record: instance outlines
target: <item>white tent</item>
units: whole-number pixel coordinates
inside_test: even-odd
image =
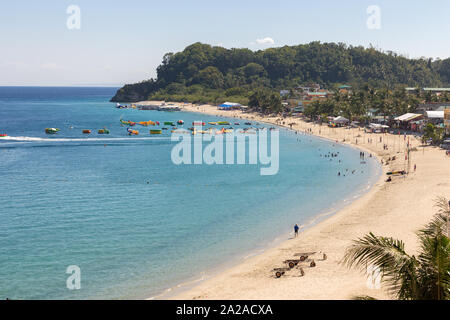
[[[444,119],[444,111],[426,111],[427,118],[440,119]]]
[[[340,116],[339,116],[335,118],[334,117],[333,122],[338,123],[347,123],[350,121],[344,117]]]

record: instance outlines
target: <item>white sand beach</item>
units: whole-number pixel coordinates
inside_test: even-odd
[[[262,253],[248,258],[237,265],[173,297],[175,299],[292,299],[298,300],[313,299],[350,299],[356,296],[368,295],[380,299],[392,299],[384,288],[372,289],[366,284],[366,276],[354,269],[350,270],[340,264],[346,248],[356,239],[369,232],[401,239],[406,243],[406,250],[413,254],[419,247],[414,233],[428,222],[435,212],[434,199],[439,196],[450,198],[450,157],[446,156],[444,151],[434,147],[422,148],[419,140],[408,135],[412,146],[417,148],[411,154],[411,173],[406,176],[394,176],[392,182],[385,182],[386,177],[385,172],[404,169],[405,159],[404,149],[407,140],[402,136],[387,134],[365,134],[362,129],[329,128],[304,122],[297,118],[287,118],[283,120],[285,126],[295,122],[291,129],[303,132],[311,128],[313,134],[344,143],[352,144],[379,157],[385,163],[389,157],[396,156],[396,160],[383,167],[383,175],[378,182],[370,191],[347,206],[334,215],[305,231],[301,230],[298,238],[289,237],[277,247],[269,249]],[[201,106],[184,105],[182,109],[186,111],[261,121],[282,125],[277,119],[239,111],[219,111],[216,107],[207,105]],[[296,258],[295,253],[317,252],[309,257],[314,259],[317,265],[312,269],[307,262],[303,268],[305,275],[301,278],[299,269],[293,269],[277,280],[272,269],[283,266],[283,260]],[[326,253],[327,259],[322,261],[322,253]],[[383,144],[388,144],[388,150],[383,150]],[[414,164],[418,167],[414,173]],[[381,136],[383,141],[379,142]]]

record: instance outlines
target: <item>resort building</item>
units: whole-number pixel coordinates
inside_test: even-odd
[[[419,113],[423,113],[423,114],[427,111],[442,111],[450,107],[450,103],[444,103],[440,102],[442,103],[429,103],[419,104],[417,108],[417,112]]]
[[[407,113],[405,114],[395,118],[394,119],[395,122],[397,127],[405,130],[420,131],[423,126],[423,121],[424,115],[420,114],[412,113]]]
[[[422,92],[430,92],[438,95],[438,96],[442,94],[443,93],[450,93],[450,88],[420,88],[408,87],[404,89],[409,93],[414,93],[418,90],[420,90]]]
[[[428,123],[432,123],[436,125],[438,124],[442,124],[444,121],[444,111],[426,111],[425,115],[428,122]]]

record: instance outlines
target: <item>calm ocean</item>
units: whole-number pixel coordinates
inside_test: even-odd
[[[148,298],[189,279],[196,279],[210,271],[270,245],[277,238],[285,239],[295,223],[306,224],[320,214],[331,213],[367,190],[378,178],[380,169],[373,159],[361,165],[358,150],[349,147],[335,146],[328,141],[280,129],[280,162],[278,175],[261,176],[258,165],[173,165],[170,156],[174,143],[170,141],[170,132],[156,137],[149,136],[149,128],[136,127],[142,134],[130,138],[119,122],[120,117],[134,121],[176,121],[183,118],[188,128],[194,120],[217,121],[217,117],[178,112],[141,111],[132,109],[120,110],[107,101],[115,94],[115,88],[66,88],[0,87],[0,133],[6,133],[11,137],[0,140],[0,299],[119,299]],[[75,264],[81,268],[81,290],[69,290],[66,286],[66,268]],[[48,126],[62,129],[57,135],[47,136],[44,131]],[[331,160],[320,156],[329,152],[339,152],[339,157]],[[96,130],[106,127],[112,132],[107,136],[99,136]],[[339,178],[336,173],[347,169],[356,172]],[[92,129],[92,134],[88,136],[82,134],[82,129]]]

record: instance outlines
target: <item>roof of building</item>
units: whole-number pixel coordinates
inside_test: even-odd
[[[446,91],[450,92],[450,88],[423,88],[424,91]]]
[[[445,118],[444,117],[444,111],[426,111],[426,114],[428,118],[441,119]]]
[[[413,120],[422,116],[421,114],[409,113],[407,113],[398,117],[394,118],[394,120],[401,121],[409,121]]]

